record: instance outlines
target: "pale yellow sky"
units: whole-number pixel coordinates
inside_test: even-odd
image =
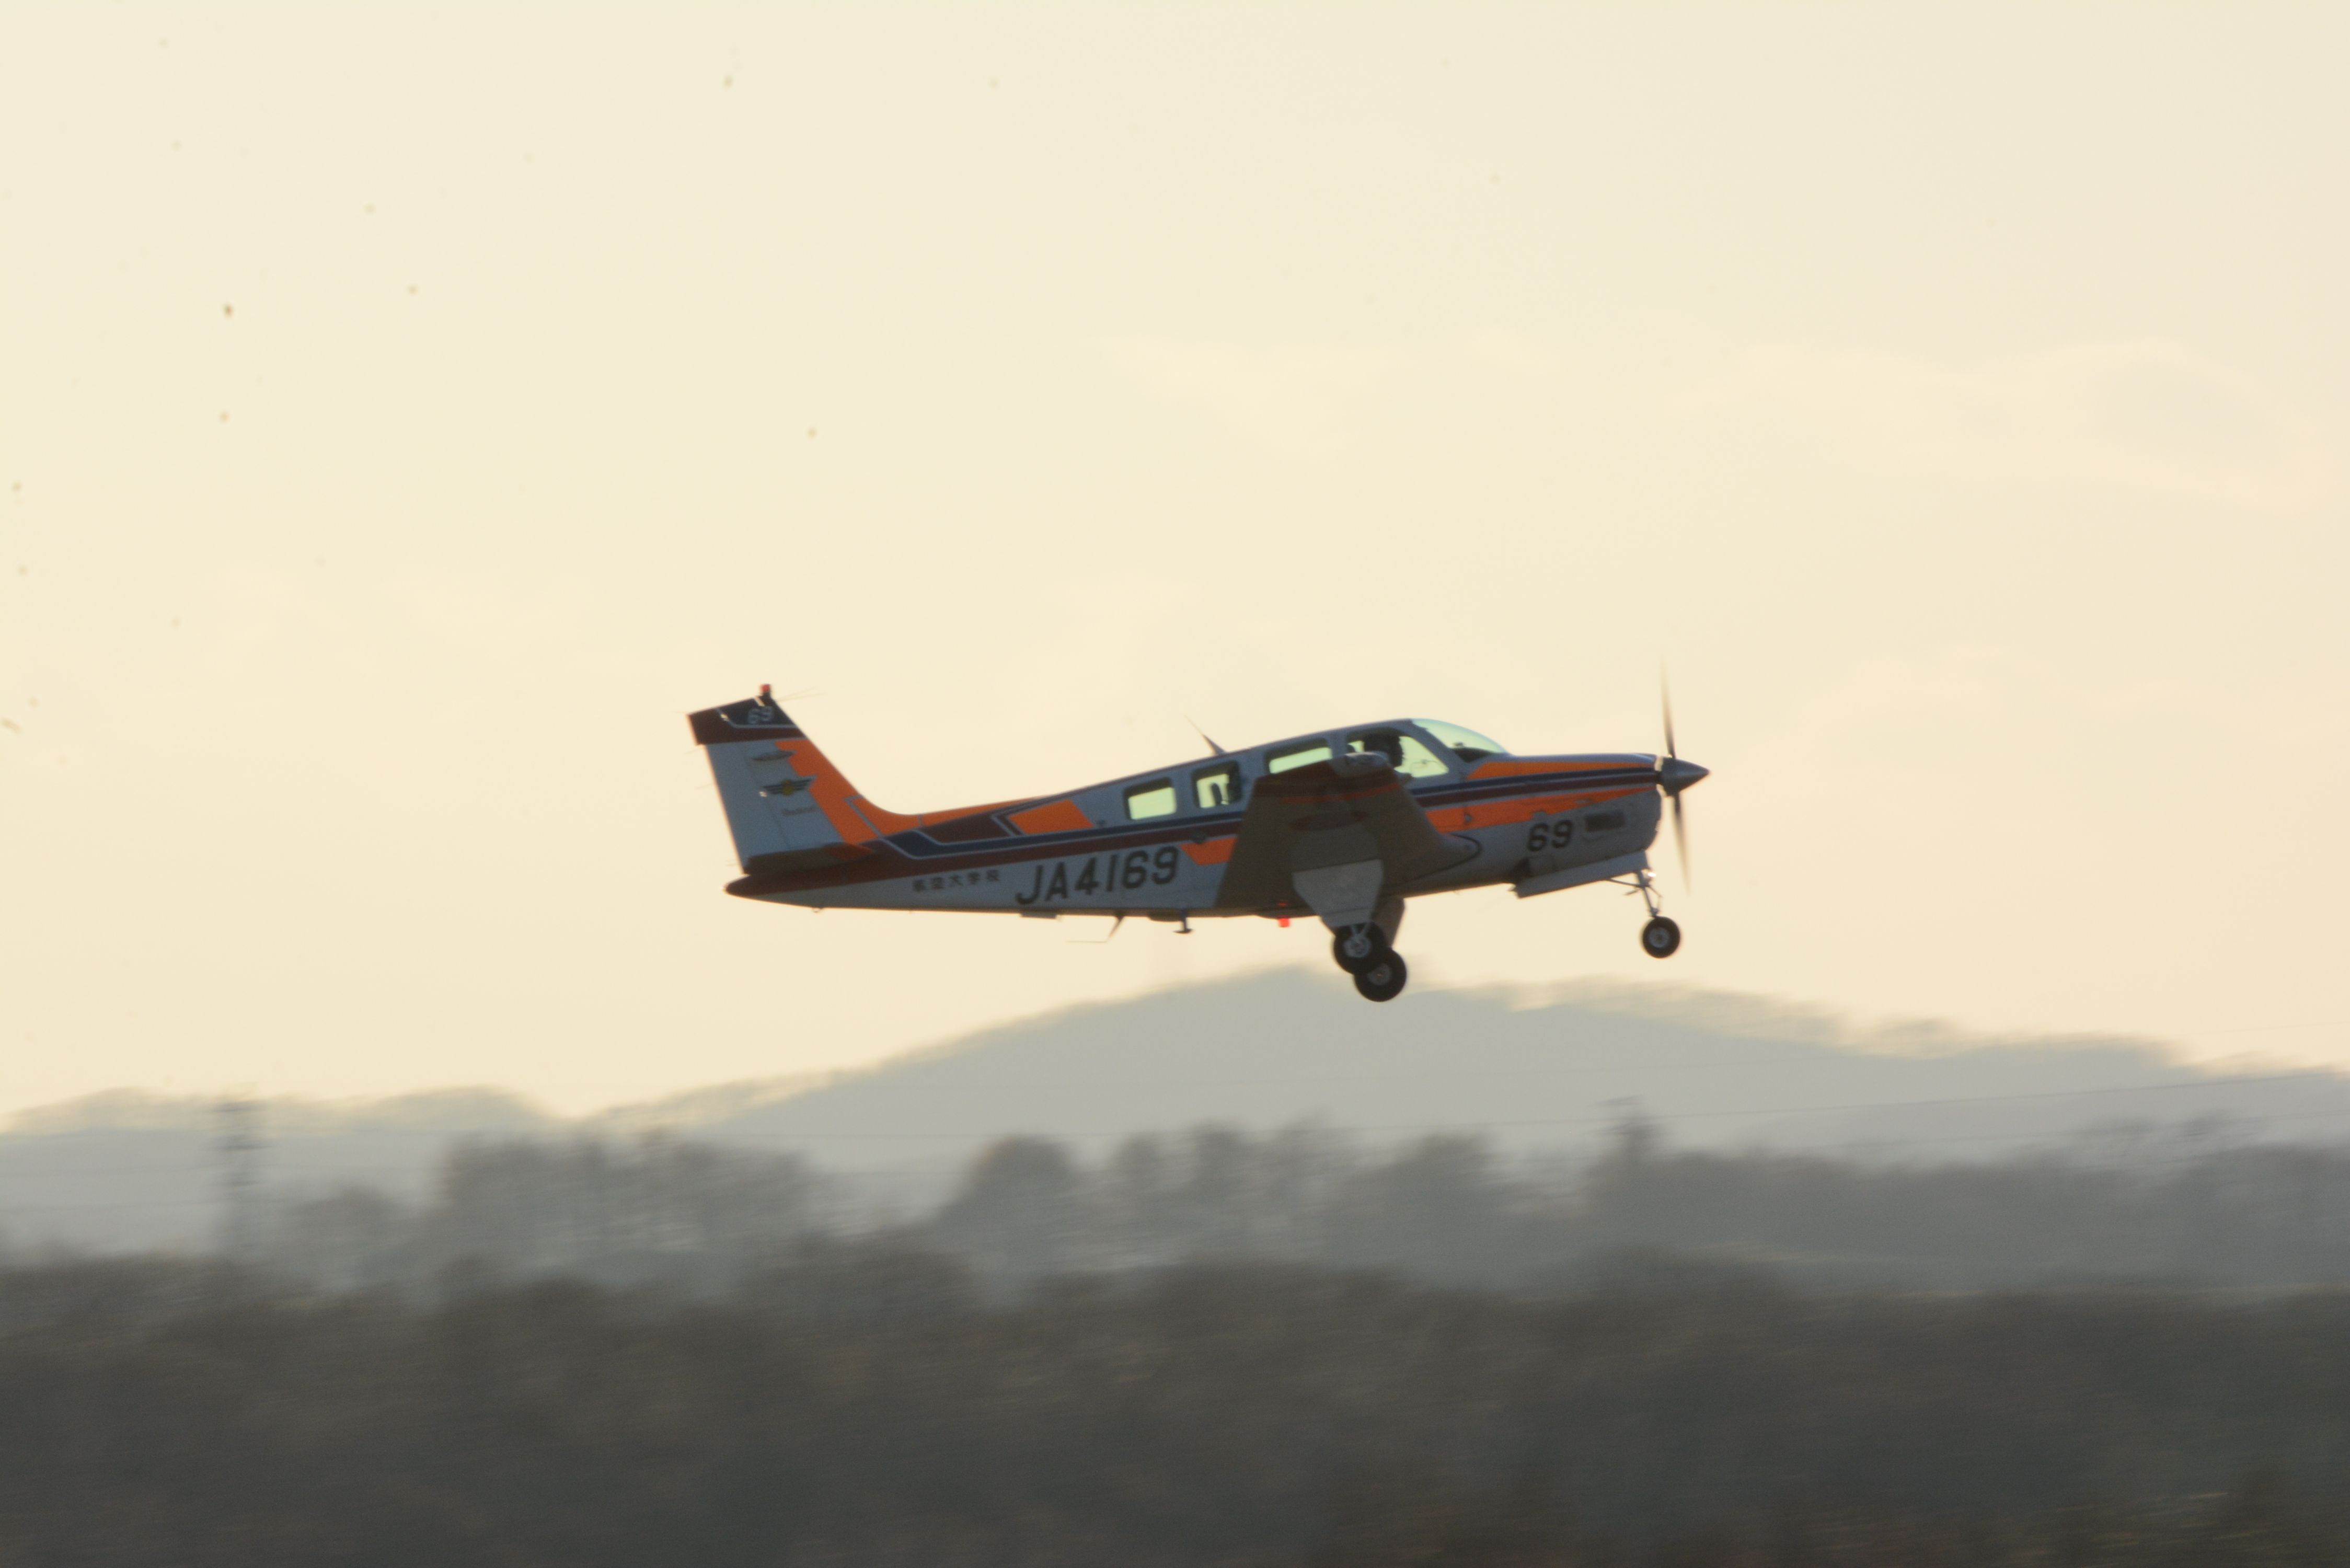
[[[725,830],[681,715],[772,680],[852,778],[899,810],[1026,794],[1191,754],[1188,713],[1229,744],[1398,712],[1449,716],[1526,750],[1653,748],[1658,661],[1671,661],[1685,751],[1717,772],[1690,799],[1699,877],[1670,966],[1637,952],[1635,912],[1608,892],[1421,901],[1404,932],[1417,985],[1665,979],[1992,1030],[2144,1032],[2195,1051],[2350,1063],[2343,919],[2350,791],[2350,11],[2314,6],[641,8],[112,6],[0,11],[0,1112],[114,1085],[344,1095],[485,1081],[576,1109],[705,1083],[850,1063],[1066,1002],[1325,956],[1311,931],[1232,921],[1191,936],[1008,920],[788,911],[728,900]]]

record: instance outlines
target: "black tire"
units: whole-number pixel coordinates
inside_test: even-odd
[[[1408,978],[1408,969],[1402,957],[1389,950],[1377,963],[1354,975],[1354,982],[1358,993],[1369,1001],[1382,1002],[1393,1000],[1404,991]]]
[[[1681,934],[1678,924],[1669,918],[1658,916],[1653,918],[1643,927],[1640,936],[1642,950],[1651,957],[1661,960],[1672,956],[1680,945]]]
[[[1341,970],[1351,974],[1358,974],[1376,964],[1391,951],[1386,934],[1375,923],[1334,933],[1332,949],[1334,961]],[[1350,953],[1350,946],[1358,947],[1360,950]]]

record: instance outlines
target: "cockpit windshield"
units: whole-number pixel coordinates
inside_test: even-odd
[[[1488,756],[1506,754],[1507,749],[1490,738],[1461,726],[1437,720],[1419,719],[1414,722],[1465,762],[1473,762]]]

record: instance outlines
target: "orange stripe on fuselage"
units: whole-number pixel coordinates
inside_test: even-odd
[[[812,741],[804,740],[775,742],[777,751],[789,759],[795,773],[810,779],[809,791],[834,830],[849,845],[861,845],[888,835],[961,818],[1014,803],[1000,802],[952,810],[910,815],[889,811],[858,794]]]
[[[1236,845],[1238,836],[1226,836],[1198,844],[1182,845],[1183,851],[1195,864],[1204,866],[1229,863]]]
[[[919,814],[916,820],[919,825],[927,827],[995,810],[1006,805],[1017,804],[1017,801],[1001,801],[970,807]]]
[[[1462,807],[1440,808],[1429,812],[1430,822],[1441,831],[1461,831],[1507,826],[1528,821],[1538,815],[1568,812],[1609,800],[1643,793],[1646,785],[1597,791],[1507,797]]]
[[[1023,835],[1079,831],[1092,827],[1094,823],[1074,801],[1063,798],[1012,815],[1005,819]]]
[[[910,815],[893,813],[876,805],[867,798],[860,795],[856,797],[860,811],[883,834],[891,834],[913,828],[934,826],[1017,803],[1011,801],[992,803],[970,807]]]
[[[1494,779],[1529,774],[1553,774],[1565,773],[1605,771],[1623,771],[1627,764],[1621,757],[1588,762],[1575,762],[1558,759],[1499,759],[1484,762],[1473,768],[1468,776],[1471,779]]]
[[[804,740],[775,742],[777,751],[788,759],[795,773],[809,779],[809,791],[832,828],[846,843],[865,844],[879,836],[880,832],[857,809],[858,798],[845,779],[812,742]]]

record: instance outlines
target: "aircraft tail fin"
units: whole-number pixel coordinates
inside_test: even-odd
[[[762,686],[759,696],[690,714],[693,737],[705,751],[743,869],[747,873],[802,869],[855,857],[869,841],[905,824],[863,799],[799,726],[775,703],[769,687]]]

